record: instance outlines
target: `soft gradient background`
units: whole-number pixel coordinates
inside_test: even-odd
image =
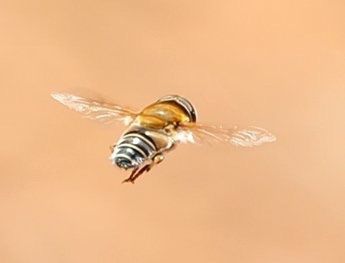
[[[195,262],[322,263],[345,263],[345,166],[344,162],[345,132],[345,5],[343,0],[249,1],[136,1],[132,0],[110,1],[13,1],[0,0],[0,86],[1,90],[0,185],[0,262],[84,262]],[[165,162],[134,184],[119,184],[128,174],[113,167],[108,159],[110,146],[122,132],[121,124],[109,127],[84,119],[52,100],[49,94],[53,91],[86,91],[101,95],[115,102],[140,108],[165,94],[176,93],[188,97],[197,107],[200,121],[223,124],[230,127],[234,125],[259,125],[278,135],[277,143],[253,149],[243,149],[217,145],[212,147],[184,145],[168,156]]]

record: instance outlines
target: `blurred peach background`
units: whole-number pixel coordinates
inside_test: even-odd
[[[314,262],[344,262],[345,224],[344,106],[345,100],[345,4],[342,0],[256,1],[137,1],[131,0],[103,1],[4,1],[0,3],[1,138],[0,165],[0,262],[199,262],[258,262],[267,263]],[[253,149],[241,149],[221,145],[203,146],[181,145],[161,165],[138,180],[135,185],[120,183],[128,174],[112,166],[109,160],[109,148],[122,132],[123,126],[106,127],[85,119],[52,100],[49,94],[54,91],[84,91],[97,93],[115,102],[140,108],[166,94],[176,93],[187,97],[194,103],[199,113],[199,120],[231,127],[236,124],[261,126],[276,134],[278,142]]]

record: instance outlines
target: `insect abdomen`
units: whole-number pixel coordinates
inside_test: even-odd
[[[123,135],[120,139],[115,147],[113,152],[111,156],[112,162],[121,168],[127,169],[134,168],[138,166],[153,155],[156,151],[156,147],[152,139],[141,131],[130,131]]]

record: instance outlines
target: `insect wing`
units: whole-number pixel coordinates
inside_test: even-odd
[[[82,114],[87,118],[97,120],[101,122],[108,123],[115,121],[120,121],[127,125],[131,123],[137,114],[133,111],[115,104],[112,104],[81,97],[74,95],[66,93],[52,93],[51,96],[56,100],[69,108]]]
[[[252,126],[247,128],[241,129],[236,127],[231,129],[226,129],[220,126],[214,126],[206,125],[198,123],[187,123],[181,125],[174,135],[174,139],[179,142],[186,143],[211,143],[216,142],[229,143],[236,146],[249,147],[258,146],[265,143],[272,142],[276,141],[276,137],[272,134],[266,130],[261,128]]]

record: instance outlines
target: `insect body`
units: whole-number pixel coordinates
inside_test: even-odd
[[[181,123],[193,123],[197,120],[195,110],[190,102],[179,96],[175,95],[173,96],[166,96],[162,98],[155,103],[143,109],[134,119],[129,128],[119,140],[115,146],[111,156],[112,162],[121,168],[128,169],[133,168],[131,176],[124,181],[133,181],[145,171],[149,171],[153,165],[161,162],[164,158],[163,153],[167,152],[175,146],[176,142],[172,137],[172,133],[176,130]],[[148,161],[150,162],[141,168],[142,164]]]
[[[110,122],[115,120],[124,122],[128,127],[115,145],[110,148],[112,152],[110,158],[113,164],[125,170],[131,169],[132,171],[129,177],[122,182],[134,182],[140,175],[151,170],[152,167],[163,161],[165,153],[169,152],[179,143],[191,143],[216,141],[246,147],[258,145],[267,142],[275,141],[275,137],[270,133],[263,129],[254,127],[243,129],[225,129],[221,127],[212,126],[201,124],[196,122],[196,111],[192,104],[186,99],[177,95],[171,95],[163,97],[154,103],[146,107],[138,113],[132,110],[114,104],[110,104],[65,93],[53,93],[52,97],[66,106],[85,115],[86,117],[104,122]]]

